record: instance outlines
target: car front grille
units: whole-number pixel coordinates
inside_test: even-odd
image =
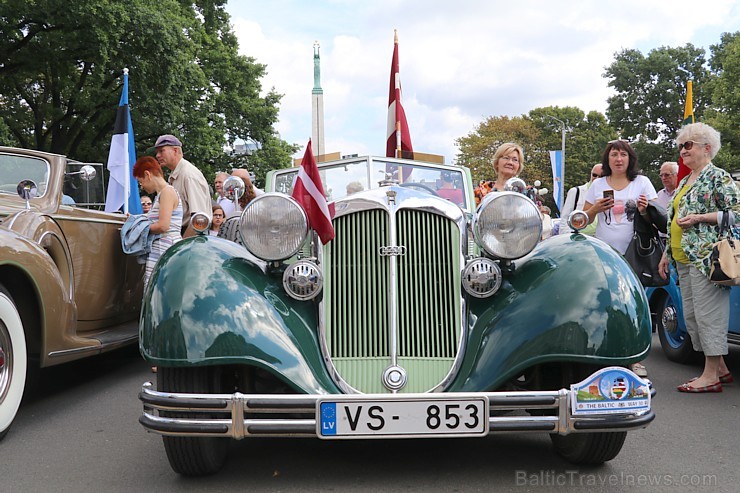
[[[435,388],[450,372],[456,357],[461,335],[460,254],[461,234],[455,222],[443,215],[412,209],[398,209],[394,222],[386,209],[372,209],[341,216],[334,220],[336,238],[324,247],[325,282],[323,306],[326,349],[338,376],[354,389],[365,394],[389,392],[381,383],[382,372],[394,362],[407,371],[408,383],[401,392],[423,392]],[[392,269],[392,258],[396,258],[396,324],[390,324]],[[391,229],[395,223],[396,245],[391,245]],[[393,346],[395,329],[395,355]]]

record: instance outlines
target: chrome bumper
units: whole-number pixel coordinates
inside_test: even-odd
[[[267,437],[317,437],[317,400],[328,397],[324,395],[257,395],[236,393],[232,394],[191,394],[160,392],[152,389],[152,384],[148,382],[143,385],[139,396],[144,409],[139,421],[148,431],[163,435],[173,436],[246,438],[258,436]],[[477,393],[489,400],[489,434],[508,432],[539,432],[563,435],[588,432],[616,432],[644,428],[656,417],[652,409],[638,413],[573,416],[571,412],[570,392],[562,388],[558,391],[504,392]],[[549,411],[550,415],[534,416],[523,413],[530,410]],[[165,417],[170,412],[187,413],[192,417]],[[455,398],[455,393],[446,393],[446,397]]]

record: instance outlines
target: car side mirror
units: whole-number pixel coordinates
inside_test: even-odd
[[[32,180],[22,180],[17,187],[17,193],[22,199],[26,201],[26,209],[30,210],[30,205],[29,200],[35,198],[38,194],[38,188],[36,183]]]
[[[80,171],[65,173],[69,176],[74,175],[80,175],[81,180],[89,182],[96,178],[96,171],[94,167],[90,165],[85,165],[80,168]]]

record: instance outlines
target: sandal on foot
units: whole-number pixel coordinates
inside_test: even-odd
[[[734,379],[732,374],[728,371],[727,373],[718,377],[719,378],[719,382],[723,384],[729,384],[734,382]]]
[[[648,375],[646,367],[640,363],[635,363],[631,365],[630,366],[630,370],[640,377],[647,377]]]
[[[692,386],[690,382],[688,382],[678,386],[677,389],[679,392],[690,393],[716,393],[723,392],[722,385],[719,381],[713,384],[706,386],[700,387],[696,387]]]

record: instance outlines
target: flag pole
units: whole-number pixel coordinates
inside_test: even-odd
[[[396,127],[396,157],[401,159],[402,155],[402,145],[401,128],[401,124],[399,116],[399,88],[399,76],[397,71],[394,78],[395,80],[395,87],[396,107],[395,111]],[[397,48],[398,40],[397,29],[394,29],[394,53]]]
[[[127,172],[125,173],[124,188],[124,199],[123,208],[124,214],[129,214],[129,198],[131,185],[130,180],[131,170],[127,162]],[[124,67],[123,72],[123,90],[126,96],[126,101],[128,105],[128,77],[129,69]]]

